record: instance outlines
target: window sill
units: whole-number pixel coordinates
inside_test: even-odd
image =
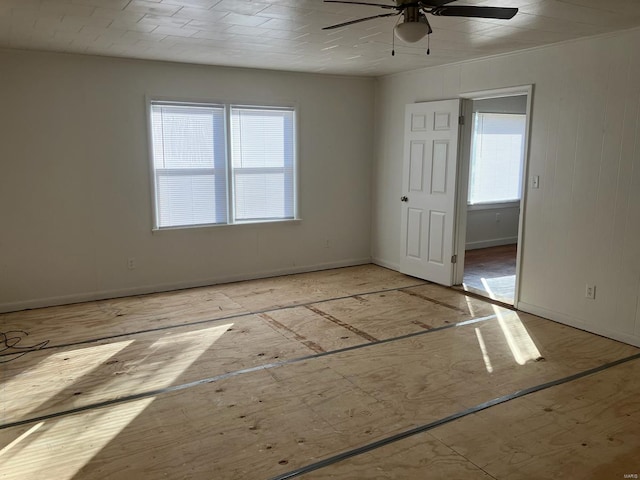
[[[192,225],[169,227],[153,228],[151,233],[155,234],[168,231],[185,230],[194,230],[230,228],[255,227],[261,227],[275,225],[293,225],[302,223],[302,219],[298,218],[294,219],[286,219],[270,220],[251,222],[241,222],[229,224],[214,224]]]
[[[467,211],[482,210],[498,209],[511,208],[516,208],[520,206],[520,200],[513,200],[515,201],[503,202],[490,203],[470,204],[467,205]]]

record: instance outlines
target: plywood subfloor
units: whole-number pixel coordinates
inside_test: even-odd
[[[639,383],[629,380],[640,376],[640,362],[636,361],[606,371],[505,403],[434,429],[309,473],[303,478],[317,480],[330,478],[371,479],[471,478],[478,479],[555,480],[561,478],[578,478],[588,480],[600,480],[633,478],[640,473],[640,447],[637,432],[640,427]]]
[[[638,354],[636,348],[532,316],[512,311],[378,267],[370,265],[161,294],[20,312],[0,315],[3,331],[24,331],[21,346],[49,341],[43,350],[2,352],[0,386],[0,479],[269,479],[461,412],[487,401]],[[584,442],[602,451],[581,464],[582,478],[605,478],[604,473],[632,469],[639,453],[640,385],[623,380],[639,374],[640,360],[633,361],[506,403],[302,475],[311,478],[423,478],[428,471],[432,478],[558,478],[565,465],[586,454]]]

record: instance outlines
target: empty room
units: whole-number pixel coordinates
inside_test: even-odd
[[[2,480],[460,479],[529,480],[571,478],[602,480],[640,477],[640,3],[628,0],[461,0],[455,1],[191,0],[1,0],[0,5],[0,474]]]

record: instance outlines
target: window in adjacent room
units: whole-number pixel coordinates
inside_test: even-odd
[[[293,108],[199,104],[185,104],[170,102],[151,102],[151,133],[155,194],[155,225],[158,229],[179,227],[287,220],[296,218],[295,191],[295,113]]]
[[[524,154],[526,119],[526,115],[516,114],[476,113],[474,117],[469,187],[469,205],[513,202],[520,200],[522,187],[522,173]]]

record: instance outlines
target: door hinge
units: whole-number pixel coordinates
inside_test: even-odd
[[[465,117],[463,116],[459,116],[459,125],[464,125],[465,123]]]
[[[451,258],[451,262],[452,264],[456,264],[457,262],[457,255],[453,255]]]

